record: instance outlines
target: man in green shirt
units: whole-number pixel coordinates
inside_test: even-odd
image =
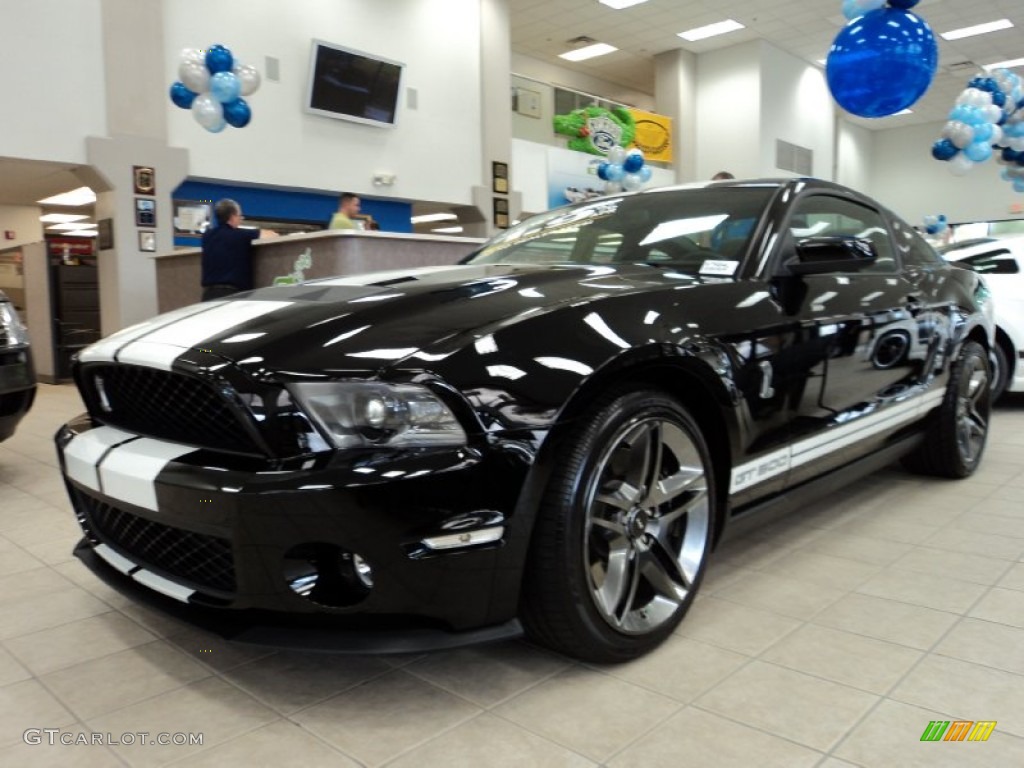
[[[361,219],[358,223],[350,217],[360,214],[361,201],[359,197],[353,193],[345,192],[340,197],[338,211],[333,215],[328,227],[330,229],[362,229],[362,224]]]

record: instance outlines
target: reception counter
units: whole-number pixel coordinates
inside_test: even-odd
[[[328,230],[255,241],[254,246],[254,283],[256,287],[272,286],[275,278],[291,274],[295,263],[308,249],[312,264],[303,272],[306,280],[348,274],[449,264],[455,263],[476,249],[485,240],[479,239],[412,234],[345,230]],[[201,301],[201,249],[188,248],[155,257],[159,312],[164,312]]]

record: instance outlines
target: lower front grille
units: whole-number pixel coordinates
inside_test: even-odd
[[[236,588],[235,571],[231,543],[225,539],[169,526],[148,520],[105,503],[79,491],[73,490],[79,519],[87,535],[114,548],[140,565],[178,577],[193,584],[225,592],[234,592]]]

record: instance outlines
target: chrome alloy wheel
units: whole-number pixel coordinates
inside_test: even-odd
[[[973,463],[979,458],[985,444],[988,425],[988,410],[987,406],[989,382],[989,376],[982,358],[972,357],[965,360],[965,369],[962,371],[957,394],[956,415],[956,435],[957,445],[963,460],[968,463]]]
[[[706,472],[701,454],[691,437],[677,423],[657,417],[647,417],[627,423],[607,444],[584,496],[586,505],[583,554],[592,600],[602,618],[615,629],[626,634],[646,634],[669,620],[688,596],[707,552],[710,509]]]

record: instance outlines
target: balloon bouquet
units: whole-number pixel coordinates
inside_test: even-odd
[[[994,155],[997,162],[1003,165],[1002,178],[1011,183],[1016,192],[1024,193],[1024,81],[1017,75],[1006,69],[999,69],[984,77],[975,77],[968,82],[968,87],[960,94],[941,133],[942,137],[932,145],[932,156],[937,160],[947,162],[952,173],[958,176],[964,175],[977,164],[985,162]]]
[[[615,146],[608,152],[606,161],[599,163],[596,170],[598,177],[605,182],[605,192],[611,194],[623,191],[635,191],[640,189],[642,185],[649,181],[652,175],[650,167],[645,164],[645,159],[642,151],[638,149],[627,150],[620,146]]]
[[[933,236],[941,234],[947,229],[948,225],[946,215],[940,214],[938,215],[927,215],[923,217],[924,230],[926,234]]]
[[[237,62],[228,48],[218,44],[205,50],[188,48],[183,50],[178,70],[179,80],[170,86],[170,98],[175,105],[183,109],[190,109],[196,121],[209,132],[218,133],[228,125],[241,129],[249,123],[252,115],[251,108],[244,98],[257,90],[261,81],[259,73],[255,67]]]
[[[923,19],[909,11],[920,0],[843,0],[843,13],[849,21],[835,38],[826,61],[826,73],[829,89],[838,104],[853,115],[869,118],[884,117],[902,111],[917,101],[928,89],[936,72],[938,61],[938,47],[932,30]]]

